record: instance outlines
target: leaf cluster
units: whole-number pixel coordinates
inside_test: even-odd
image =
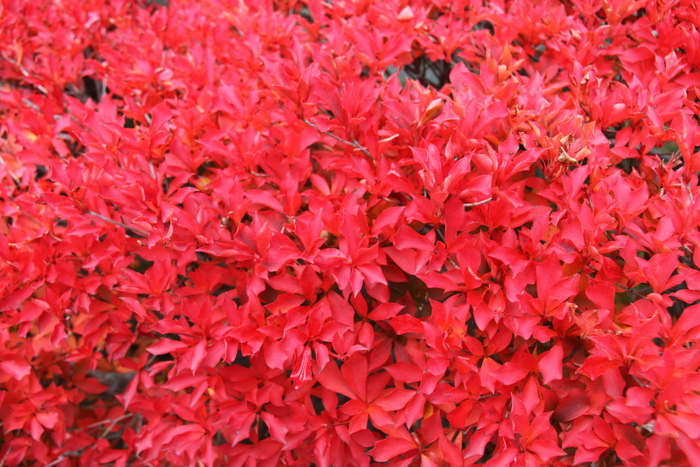
[[[700,211],[696,206],[700,168],[700,25],[695,2],[638,0],[456,0],[10,1],[0,3],[0,466],[68,466],[427,466],[699,466],[700,437]]]

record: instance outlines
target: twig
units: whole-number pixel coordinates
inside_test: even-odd
[[[476,400],[482,400],[493,397],[497,396],[499,394],[495,394],[496,393],[492,394],[486,394],[480,395],[478,399]]]
[[[695,203],[694,196],[690,185],[689,182],[686,186],[691,203],[692,204],[694,205]]]
[[[435,230],[437,236],[446,246],[447,244],[446,239],[443,233],[440,231],[438,227],[436,227]]]
[[[643,299],[650,300],[652,300],[651,299],[644,295],[636,291],[631,288],[624,286],[620,284],[615,284],[616,286],[621,288],[629,293],[633,294]]]
[[[135,454],[135,457],[143,462],[144,462],[142,457],[138,454]],[[154,467],[152,466],[154,465],[149,462],[145,462],[146,465],[150,467]]]
[[[66,452],[50,463],[45,465],[44,467],[51,467],[60,463],[64,460],[69,457],[76,457],[82,455],[82,454],[85,449],[80,449],[82,450],[74,451],[68,451]]]
[[[0,54],[0,56],[11,64],[19,68],[23,76],[28,77],[30,76],[30,73],[19,63],[3,54]],[[48,91],[40,84],[36,85],[28,83],[33,86],[41,92],[46,95],[48,95]]]
[[[640,387],[647,387],[649,386],[648,382],[647,384],[643,384],[638,378],[637,376],[633,375],[631,375],[631,376]]]
[[[3,467],[7,458],[14,447],[15,446],[10,446],[4,457],[0,461],[0,467]]]
[[[94,428],[99,426],[102,425],[110,423],[115,423],[127,418],[133,416],[133,413],[129,413],[121,416],[113,420],[112,419],[108,419],[97,422],[94,423],[87,426],[86,428]]]
[[[353,147],[361,151],[365,155],[371,159],[374,159],[371,153],[363,146],[358,142],[354,140],[353,141],[349,141],[339,137],[332,133],[325,131],[321,130],[318,126],[306,119],[303,119],[303,122],[320,132],[335,139],[340,142]]]
[[[270,176],[266,174],[251,171],[247,171],[247,173],[255,177],[257,177],[265,179],[269,179]],[[275,183],[271,181],[267,180],[263,182],[265,183],[264,184],[268,185],[276,189],[279,189],[279,186]]]
[[[22,102],[29,107],[38,112],[41,112],[41,108],[29,100],[25,98],[21,100],[23,101]]]
[[[99,214],[93,211],[88,211],[88,215],[89,214],[105,221],[124,228],[144,237],[148,237],[149,235],[148,233],[142,230],[129,226],[125,224],[106,217]]]
[[[111,423],[105,430],[99,438],[103,438],[107,436],[116,425],[119,421],[129,418],[134,415],[131,413],[120,416],[112,421],[111,422]]]
[[[8,170],[8,172],[17,188],[17,189],[21,189],[21,181],[12,170]]]
[[[435,228],[435,232],[438,237],[445,245],[447,248],[447,244],[446,239],[444,235],[439,229],[440,228]],[[460,269],[458,264],[451,258],[446,253],[446,259],[458,270]]]
[[[472,203],[465,203],[464,206],[465,208],[469,207],[473,207],[485,204],[492,201],[493,199],[494,198],[490,197],[486,199],[478,202]]]
[[[43,224],[33,218],[28,214],[26,212],[22,211],[22,214],[35,224],[40,226],[43,225]]]

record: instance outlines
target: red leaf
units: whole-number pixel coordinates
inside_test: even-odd
[[[350,389],[357,395],[357,398],[363,401],[367,401],[367,388],[368,366],[367,359],[357,351],[351,355],[341,368],[341,372]]]
[[[185,388],[190,387],[194,387],[198,385],[208,378],[204,375],[192,375],[184,373],[172,377],[164,384],[161,386],[165,389],[168,389],[174,391],[179,391]]]
[[[554,380],[562,379],[562,370],[563,366],[562,362],[563,356],[563,347],[561,343],[557,343],[548,351],[541,358],[538,363],[538,367],[543,377],[544,384],[548,384]]]
[[[39,422],[44,428],[49,429],[53,429],[59,421],[59,414],[55,412],[49,413],[45,413],[37,412],[36,417]]]
[[[368,315],[368,318],[375,321],[383,320],[392,318],[398,314],[405,307],[402,305],[394,303],[381,303],[374,308]]]
[[[267,364],[270,368],[280,369],[284,369],[288,357],[287,353],[277,341],[267,339],[263,345],[264,356]]]
[[[320,384],[325,388],[331,391],[342,394],[352,399],[358,399],[357,395],[350,388],[342,373],[338,369],[337,365],[332,361],[326,365],[324,369],[317,377]]]
[[[398,335],[410,333],[423,334],[424,330],[423,323],[419,320],[410,315],[404,314],[391,319],[390,323]]]
[[[264,411],[260,413],[261,417],[266,423],[270,432],[270,435],[273,440],[286,444],[286,438],[288,431],[287,427],[276,417],[269,413]]]
[[[0,369],[5,373],[11,376],[18,381],[29,375],[31,372],[31,367],[28,363],[16,360],[6,360],[1,362],[0,363]]]
[[[138,372],[130,382],[127,387],[124,393],[120,396],[125,410],[129,407],[137,392],[138,387],[140,380],[140,376]]]
[[[548,460],[558,456],[562,456],[566,454],[558,445],[555,441],[551,440],[534,440],[528,444],[527,449],[532,452],[538,455],[543,461],[547,462]]]
[[[392,389],[389,393],[377,398],[373,403],[387,411],[394,411],[403,409],[416,393],[415,391],[400,388]]]
[[[183,348],[187,348],[188,346],[180,341],[176,341],[169,339],[162,339],[157,342],[145,350],[154,355],[164,355]]]
[[[511,362],[507,362],[496,370],[489,373],[491,376],[505,385],[515,384],[523,379],[527,376],[528,372],[518,365]]]
[[[394,378],[399,381],[408,383],[420,381],[424,371],[412,363],[406,362],[400,362],[395,364],[385,367],[386,371]]]
[[[388,437],[376,443],[373,449],[368,453],[373,457],[376,462],[387,462],[396,457],[418,448],[415,442],[393,436],[388,436]]]
[[[194,374],[199,367],[199,366],[204,359],[206,355],[206,349],[207,341],[202,339],[196,346],[192,348],[188,351],[186,355],[190,357],[190,361],[189,368]]]

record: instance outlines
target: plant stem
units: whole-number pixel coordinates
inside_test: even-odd
[[[493,199],[494,198],[490,197],[486,199],[478,202],[472,203],[465,203],[464,205],[465,209],[467,207],[473,207],[485,204],[493,200]]]
[[[351,141],[346,140],[337,136],[332,133],[325,131],[321,130],[318,126],[306,119],[303,119],[304,123],[305,123],[320,132],[335,139],[340,142],[353,147],[361,151],[365,155],[371,159],[374,160],[374,159],[370,152],[363,146],[355,140]]]
[[[142,230],[129,226],[125,224],[106,217],[99,214],[93,211],[88,211],[88,215],[89,214],[105,221],[124,228],[144,237],[148,237],[149,235],[148,233]]]

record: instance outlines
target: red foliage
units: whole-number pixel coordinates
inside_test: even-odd
[[[381,463],[393,466],[700,465],[700,224],[698,176],[700,169],[700,15],[693,0],[406,0],[96,1],[4,0],[0,5],[0,427],[0,465],[364,466]]]

